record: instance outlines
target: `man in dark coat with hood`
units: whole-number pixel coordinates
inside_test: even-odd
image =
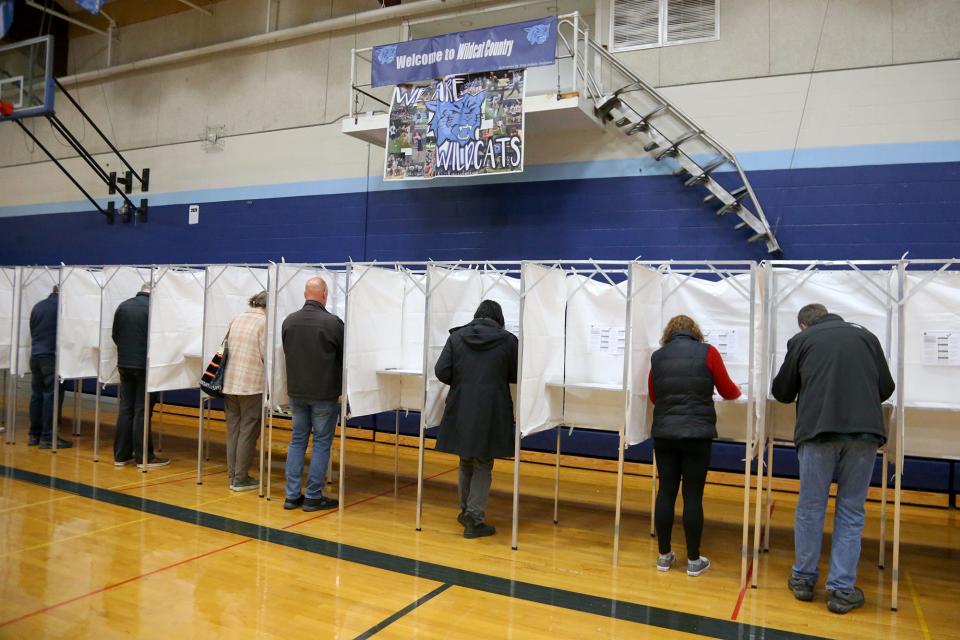
[[[498,303],[486,299],[479,306],[471,323],[452,330],[435,367],[436,378],[450,386],[436,446],[437,450],[458,455],[460,459],[459,490],[461,512],[457,519],[464,528],[464,538],[474,538],[493,535],[496,529],[484,521],[491,483],[493,458],[513,455],[513,405],[509,384],[517,382],[518,338],[505,330],[502,309]]]

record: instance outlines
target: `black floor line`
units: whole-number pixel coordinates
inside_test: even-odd
[[[546,605],[719,639],[811,640],[820,637],[634,603],[499,577],[354,546],[229,518],[33,472],[0,465],[0,476],[38,485],[107,503],[187,523],[402,574]]]
[[[446,583],[437,588],[403,608],[354,638],[354,640],[366,640],[396,621],[408,614],[423,604],[445,591],[453,585]]]

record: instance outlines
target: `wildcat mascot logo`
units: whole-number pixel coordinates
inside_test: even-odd
[[[429,111],[433,113],[430,125],[436,137],[436,142],[438,146],[448,141],[460,145],[464,145],[478,140],[479,128],[481,124],[481,109],[486,95],[483,91],[474,95],[467,94],[454,101],[446,102],[439,100],[426,101],[426,105]]]
[[[524,30],[527,35],[527,40],[530,45],[539,45],[543,44],[547,41],[550,31],[550,25],[549,23],[533,25],[532,27],[525,27]]]
[[[396,55],[398,47],[397,45],[386,45],[384,46],[377,47],[376,52],[377,61],[381,64],[392,64],[396,58]]]

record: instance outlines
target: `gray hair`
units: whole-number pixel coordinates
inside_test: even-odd
[[[811,326],[818,320],[827,314],[828,312],[827,308],[822,304],[818,303],[813,303],[805,306],[798,311],[798,324],[805,326]]]
[[[265,308],[267,305],[267,291],[262,291],[250,297],[248,302],[250,307],[259,308]]]

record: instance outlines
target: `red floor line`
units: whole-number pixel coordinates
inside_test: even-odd
[[[252,537],[177,562],[103,587],[95,590],[28,613],[6,621],[0,622],[0,628],[16,623],[36,615],[45,613],[80,600],[136,581],[188,563],[253,541]]]
[[[195,476],[191,475],[186,477],[167,480],[159,482],[151,483],[116,489],[116,491],[121,492],[143,488],[147,488],[191,480],[195,480]],[[203,474],[204,478],[214,475],[228,472],[224,469],[222,470]]]
[[[748,566],[745,582],[740,591],[737,599],[736,604],[731,616],[731,620],[736,620],[739,614],[746,592],[750,585],[753,569],[753,560],[751,559]]]
[[[753,561],[751,557],[748,569],[745,582],[740,591],[736,603],[731,616],[731,620],[737,620],[746,593],[750,585],[753,569]],[[776,500],[772,500],[770,507],[770,514],[771,520],[775,509]]]
[[[45,613],[88,597],[93,596],[159,573],[215,554],[253,541],[252,537],[232,544],[200,554],[154,570],[103,587],[48,606],[0,623],[0,628],[13,624],[34,616]],[[346,509],[392,492],[391,489],[384,492],[359,500],[344,507]],[[285,526],[285,530],[338,511],[331,510],[308,519]],[[456,467],[424,478],[426,480],[432,479],[460,468]],[[415,485],[416,481],[400,486],[398,490]]]
[[[320,514],[280,528],[286,530],[328,515],[337,512],[335,508]],[[346,505],[344,509],[349,508],[388,494],[393,492],[393,488],[377,494],[372,495],[352,503]],[[458,469],[460,467],[455,467],[450,469],[440,472],[424,478],[424,482]],[[416,480],[398,487],[397,491],[416,485]]]

